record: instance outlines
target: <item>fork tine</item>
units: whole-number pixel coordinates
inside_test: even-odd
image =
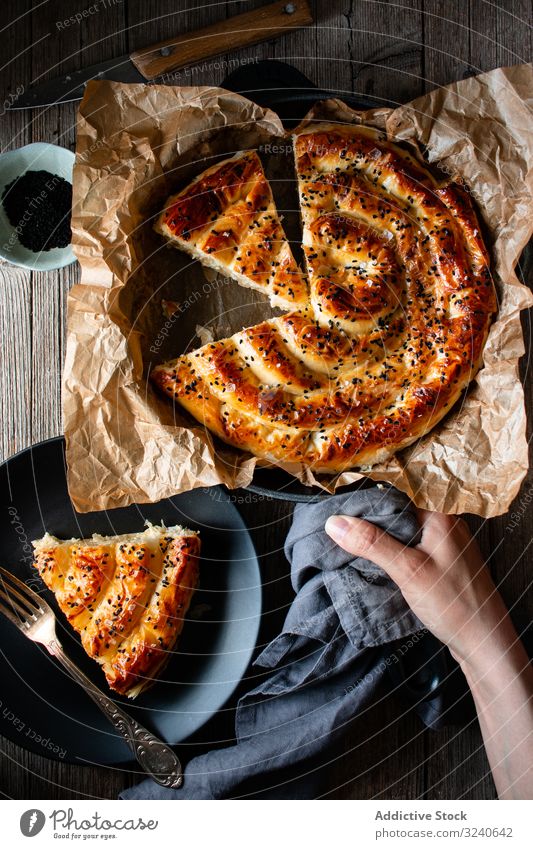
[[[20,628],[23,628],[24,626],[29,627],[26,620],[22,620],[17,616],[14,613],[12,609],[6,608],[0,601],[0,612],[4,615],[15,625]]]
[[[0,567],[0,582],[2,582],[6,591],[13,594],[21,601],[31,608],[36,608],[40,610],[44,609],[44,605],[43,601],[39,595],[14,575],[2,567]]]
[[[35,612],[32,612],[22,606],[17,599],[1,588],[0,589],[0,600],[12,608],[15,613],[22,619],[26,621],[30,620],[37,621],[37,617]]]

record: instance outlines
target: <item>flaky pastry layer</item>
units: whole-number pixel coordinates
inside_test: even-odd
[[[185,617],[198,582],[200,542],[198,534],[178,526],[168,527],[148,525],[145,532],[107,537],[96,535],[87,540],[71,539],[64,542],[48,534],[34,542],[34,565],[48,587],[55,595],[59,606],[71,625],[80,635],[85,652],[102,666],[108,685],[115,691],[133,698],[153,683],[164,667],[182,631]]]
[[[305,304],[308,298],[306,282],[294,259],[273,200],[271,188],[265,176],[260,159],[254,151],[245,151],[207,169],[182,191],[168,199],[165,208],[156,221],[154,229],[169,240],[170,244],[185,251],[205,265],[238,281],[241,285],[261,291],[268,296],[272,304],[286,309]]]

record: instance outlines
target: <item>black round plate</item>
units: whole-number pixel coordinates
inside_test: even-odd
[[[249,533],[224,488],[199,489],[154,504],[136,505],[111,511],[79,514],[74,510],[67,491],[63,438],[58,438],[35,445],[8,460],[0,468],[0,564],[43,595],[53,606],[58,616],[57,633],[67,653],[99,687],[110,694],[136,718],[170,744],[177,744],[195,732],[225,704],[241,681],[255,647],[261,612],[261,580],[258,562]],[[195,595],[181,641],[160,679],[133,703],[110,692],[98,665],[85,654],[77,637],[32,567],[32,541],[48,531],[60,538],[87,537],[96,532],[104,535],[143,530],[145,520],[169,525],[181,524],[200,531],[202,541],[201,586]],[[131,761],[129,749],[86,694],[68,676],[43,647],[31,642],[0,614],[0,732],[18,744],[41,755],[66,761],[110,765]]]

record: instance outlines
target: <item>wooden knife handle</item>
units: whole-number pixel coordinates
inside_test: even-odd
[[[130,59],[138,70],[148,81],[171,71],[189,66],[202,60],[267,40],[312,23],[313,19],[307,0],[282,0],[227,19],[199,30],[182,34],[131,54]]]

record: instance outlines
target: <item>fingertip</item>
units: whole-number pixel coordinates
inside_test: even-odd
[[[348,518],[340,515],[334,515],[327,518],[325,525],[325,530],[327,534],[337,542],[339,542],[344,538],[350,527],[350,523]]]

